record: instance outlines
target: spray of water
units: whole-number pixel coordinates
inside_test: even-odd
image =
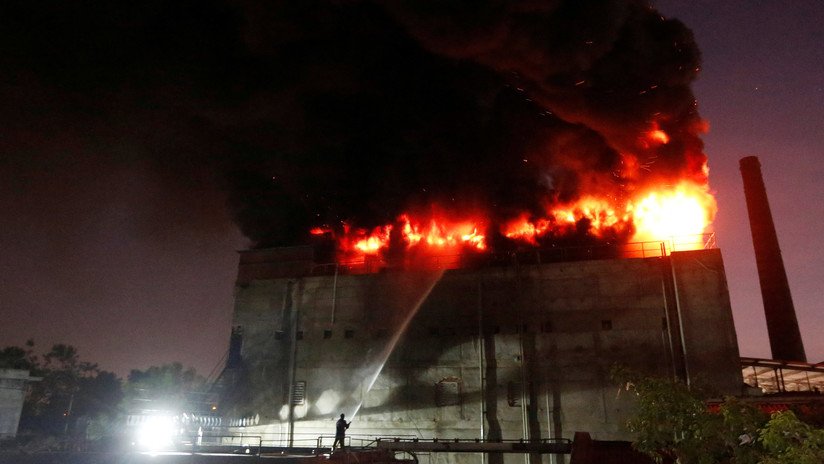
[[[433,274],[431,283],[427,286],[408,313],[391,339],[386,345],[383,351],[379,357],[374,369],[366,380],[367,388],[360,401],[351,416],[353,420],[363,405],[363,400],[370,391],[389,357],[392,353],[401,337],[405,332],[409,324],[418,311],[423,302],[427,299],[432,290],[443,276],[444,270],[440,269]]]

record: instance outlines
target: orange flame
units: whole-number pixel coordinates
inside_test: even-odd
[[[537,246],[538,245],[537,238],[543,236],[551,229],[552,225],[551,221],[544,219],[538,219],[533,222],[529,221],[527,215],[523,215],[505,225],[502,229],[502,233],[508,238]]]
[[[659,129],[656,129],[648,132],[648,137],[652,140],[658,142],[662,144],[667,144],[670,140],[668,135],[664,131]]]
[[[648,141],[654,142],[657,144],[665,144],[669,143],[670,139],[669,135],[659,127],[658,122],[653,122],[650,130],[645,133]]]
[[[572,226],[584,219],[589,221],[589,233],[597,237],[603,237],[609,232],[628,233],[635,229],[631,241],[635,242],[654,241],[666,241],[678,237],[699,235],[705,232],[711,223],[717,209],[715,200],[706,187],[687,182],[683,182],[675,187],[645,192],[622,205],[604,198],[584,197],[573,203],[554,207],[548,213],[549,218],[530,220],[524,215],[504,225],[501,231],[508,238],[532,245],[538,245],[538,239],[548,233]],[[679,249],[690,249],[693,245]],[[695,246],[701,243],[697,241]]]
[[[378,254],[383,249],[388,247],[390,235],[392,230],[392,225],[381,226],[374,228],[371,232],[364,229],[352,229],[348,224],[344,224],[344,230],[342,236],[338,241],[340,252],[370,255]]]
[[[482,228],[482,221],[469,220],[461,222],[454,222],[446,220],[431,219],[425,223],[412,218],[409,214],[402,214],[395,224],[399,226],[400,239],[407,249],[414,249],[434,251],[441,253],[456,253],[465,247],[481,251],[486,249],[486,241]],[[392,224],[376,227],[370,231],[365,229],[354,229],[345,224],[343,232],[338,239],[339,250],[345,254],[352,255],[375,255],[388,250],[390,239],[395,228]],[[314,228],[311,232],[316,235],[329,231],[321,228]]]
[[[717,207],[714,199],[706,186],[685,181],[675,186],[643,191],[633,198],[622,202],[610,197],[599,198],[590,195],[571,203],[550,206],[545,217],[531,218],[525,213],[501,226],[501,233],[512,240],[537,247],[544,236],[562,236],[585,224],[589,235],[600,238],[625,237],[634,242],[669,241],[680,237],[697,236],[705,232],[713,220]],[[408,250],[415,250],[434,255],[456,255],[466,250],[483,251],[487,249],[484,220],[475,218],[458,221],[447,219],[441,214],[422,220],[403,213],[395,222],[369,230],[352,228],[344,223],[342,234],[336,237],[339,251],[344,257],[351,258],[379,255],[389,249],[390,241],[401,244]],[[316,235],[335,234],[330,228],[316,227],[309,232]],[[692,244],[680,242],[679,250],[700,248],[702,241],[696,241]]]
[[[712,221],[717,210],[717,206],[715,200],[706,187],[686,182],[683,182],[673,188],[666,190],[649,192],[635,204],[629,204],[628,209],[632,213],[636,231],[633,240],[639,241],[664,240],[679,236],[696,235],[704,233]]]
[[[408,248],[424,244],[428,247],[447,248],[452,248],[464,245],[470,246],[478,250],[486,250],[485,236],[478,232],[478,225],[470,221],[459,223],[439,222],[433,219],[429,222],[428,226],[422,226],[413,222],[409,215],[402,215],[399,219],[403,224],[402,232]]]
[[[603,231],[627,220],[626,213],[620,215],[615,207],[605,200],[592,197],[584,197],[573,205],[565,208],[553,209],[552,214],[560,221],[564,221],[570,223],[574,223],[581,219],[585,218],[589,220],[594,233],[598,236]]]

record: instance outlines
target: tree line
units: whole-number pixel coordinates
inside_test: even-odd
[[[65,344],[55,344],[46,353],[36,354],[34,341],[30,340],[23,346],[8,346],[0,350],[0,369],[17,369],[28,370],[31,376],[41,380],[28,383],[18,433],[20,440],[67,442],[116,440],[128,415],[150,410],[171,410],[183,407],[192,408],[192,397],[202,392],[206,385],[205,379],[192,368],[184,368],[179,362],[150,367],[144,370],[132,369],[124,380],[114,373],[101,369],[97,364],[82,360],[76,347]]]

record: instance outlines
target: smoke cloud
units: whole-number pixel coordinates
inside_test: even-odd
[[[279,120],[278,133],[271,136],[272,151],[261,156],[258,172],[246,171],[237,186],[257,182],[258,188],[232,197],[245,231],[264,244],[293,240],[312,225],[334,225],[346,221],[363,228],[391,222],[400,212],[433,204],[456,211],[481,210],[498,222],[524,212],[540,215],[548,203],[574,200],[582,194],[595,194],[621,200],[626,194],[648,183],[672,183],[684,177],[705,183],[704,158],[699,134],[702,126],[689,85],[699,70],[699,53],[689,30],[677,21],[665,19],[642,1],[442,2],[434,4],[410,2],[315,2],[311,7],[288,5],[255,14],[257,27],[248,28],[245,38],[254,54],[273,64],[279,86],[267,89],[269,121]],[[644,135],[654,127],[665,131],[672,139],[665,145],[651,146]],[[292,226],[292,237],[271,235],[286,225]],[[638,168],[624,165],[629,160],[637,160]]]
[[[30,98],[43,98],[64,111],[54,118],[74,124],[75,141],[91,148],[116,147],[118,163],[147,159],[172,192],[211,189],[222,191],[235,222],[260,247],[305,243],[313,226],[341,227],[342,222],[367,228],[391,222],[402,212],[437,208],[456,212],[479,211],[496,224],[523,213],[541,216],[549,204],[574,200],[586,193],[622,201],[637,188],[687,178],[706,183],[700,121],[690,86],[699,69],[700,55],[690,32],[680,21],[665,19],[643,1],[349,1],[264,2],[211,0],[187,2],[150,2],[116,7],[98,2],[31,7],[28,2],[7,2],[4,27],[15,38],[0,49],[8,74],[1,91],[13,101],[19,134],[29,133],[43,118],[26,105]],[[671,137],[668,144],[650,144],[644,134],[658,127]],[[49,38],[26,32],[49,27]]]

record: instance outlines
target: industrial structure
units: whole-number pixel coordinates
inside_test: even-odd
[[[14,438],[17,434],[25,397],[27,383],[42,380],[38,377],[31,377],[29,370],[19,369],[0,369],[0,440],[5,439]]]
[[[806,362],[806,356],[801,337],[788,282],[762,175],[760,163],[756,156],[741,158],[740,165],[757,267],[772,356],[777,360]]]
[[[407,248],[398,252],[352,254],[350,250],[340,251],[330,236],[323,236],[312,245],[241,251],[236,285],[232,333],[224,371],[188,412],[164,418],[174,423],[176,450],[194,453],[239,453],[270,457],[314,454],[317,462],[349,460],[350,453],[326,453],[333,444],[336,420],[342,413],[351,424],[345,443],[359,462],[410,464],[429,453],[429,463],[546,463],[649,462],[648,458],[632,449],[626,423],[633,411],[634,399],[610,374],[617,367],[713,388],[717,396],[707,400],[707,409],[716,410],[727,395],[768,412],[792,409],[815,420],[824,410],[824,365],[806,362],[757,158],[741,159],[770,340],[775,360],[739,357],[723,261],[712,234],[656,242],[547,248],[524,246],[503,252],[471,250],[444,255]],[[142,412],[128,418],[137,431],[157,429],[157,414]]]
[[[378,261],[343,264],[317,263],[313,246],[242,251],[235,294],[234,331],[225,380],[235,385],[225,399],[233,415],[248,417],[243,432],[283,446],[330,446],[335,420],[342,413],[353,420],[348,439],[357,440],[359,436],[389,436],[428,439],[434,437],[479,441],[571,439],[576,431],[587,431],[597,440],[629,440],[624,425],[633,401],[609,376],[614,365],[715,385],[720,394],[741,394],[741,368],[721,253],[716,247],[682,252],[671,244],[658,243],[654,247],[588,248],[560,254],[558,250],[533,250],[501,256],[490,253],[467,261],[459,257],[429,259],[425,268],[385,267]],[[325,444],[316,442],[323,434],[330,438]]]

